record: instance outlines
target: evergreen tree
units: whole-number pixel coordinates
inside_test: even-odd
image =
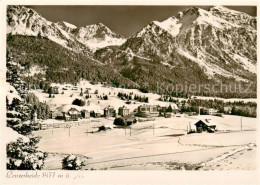
[[[167,107],[167,112],[172,112],[173,110],[170,104],[168,108]]]

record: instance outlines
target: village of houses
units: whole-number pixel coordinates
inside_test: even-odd
[[[199,167],[206,170],[215,169],[246,169],[256,165],[254,163],[256,155],[256,118],[250,118],[238,116],[218,114],[218,110],[212,108],[204,107],[199,108],[199,113],[193,112],[180,112],[180,106],[189,106],[188,102],[182,101],[176,105],[175,103],[159,101],[160,95],[149,93],[143,93],[135,89],[127,89],[106,87],[105,85],[93,85],[86,81],[82,81],[76,86],[69,84],[53,84],[53,96],[40,90],[30,90],[43,102],[47,102],[51,109],[50,119],[44,120],[39,120],[35,112],[33,121],[39,125],[39,130],[33,132],[37,136],[41,136],[42,138],[39,144],[39,149],[52,154],[72,154],[85,156],[84,161],[85,169],[124,169],[128,170],[137,169],[177,169],[179,168],[190,169]],[[60,169],[60,162],[61,158],[52,158],[47,159],[44,169]],[[84,99],[85,103],[81,106],[71,103],[76,99]],[[141,102],[134,99],[133,96],[145,97],[150,101]],[[123,126],[114,124],[116,119],[121,119],[126,124]],[[118,97],[118,93],[125,93],[132,96],[131,98]],[[235,157],[238,159],[233,161],[231,156]],[[87,95],[88,99],[83,98]]]
[[[162,102],[156,102],[159,104],[153,104],[137,102],[133,101],[136,108],[133,109],[133,105],[131,111],[128,105],[132,103],[130,99],[121,98],[122,102],[122,105],[116,108],[117,107],[112,106],[113,102],[109,105],[99,109],[93,109],[89,102],[86,108],[84,107],[72,105],[66,105],[66,109],[58,110],[52,109],[50,115],[50,119],[46,122],[38,122],[37,113],[34,114],[34,121],[39,124],[39,129],[43,130],[57,126],[58,128],[57,124],[54,124],[56,120],[63,121],[59,124],[59,128],[70,124],[61,124],[64,123],[73,123],[78,122],[81,120],[92,118],[122,118],[125,122],[127,126],[134,124],[139,120],[140,121],[151,120],[151,118],[160,117],[166,118],[177,117],[195,116],[200,114],[201,110],[203,115],[218,115],[218,110],[213,108],[201,107],[199,109],[199,113],[193,112],[187,112],[181,113],[180,109],[184,106],[186,108],[190,106],[187,102],[183,101],[178,104],[173,104]],[[204,120],[198,120],[202,125],[195,123],[196,130],[187,128],[187,132],[215,131],[217,125],[212,125],[208,119]],[[64,94],[64,90],[71,86],[66,84],[66,88],[60,88],[57,86],[53,86],[53,94]],[[71,90],[78,90],[83,91],[83,88],[72,87]],[[89,95],[92,88],[86,88],[85,92]],[[98,97],[97,89],[92,95]],[[111,96],[115,97],[117,94],[114,92],[113,96],[110,92]],[[210,129],[214,127],[214,130]],[[100,101],[97,103],[100,104]]]

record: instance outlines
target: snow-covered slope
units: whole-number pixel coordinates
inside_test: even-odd
[[[79,52],[88,50],[88,48],[84,45],[76,40],[64,30],[59,27],[58,24],[56,24],[47,20],[35,11],[29,8],[28,8],[21,6],[9,6],[7,10],[7,33],[10,33],[14,35],[20,35],[40,37],[44,37],[49,39],[69,49]]]
[[[241,12],[229,9],[223,6],[214,6],[214,7],[210,9],[210,13],[211,13],[215,16],[219,17],[226,20],[226,21],[230,21],[238,25],[242,25],[249,26],[253,29],[256,29],[256,17],[249,16],[248,14]]]
[[[173,36],[174,36],[178,35],[180,31],[180,26],[181,28],[182,24],[178,23],[178,19],[175,18],[175,17],[171,17],[167,19],[166,20],[161,22],[155,21],[154,22],[154,23],[168,32]]]
[[[55,23],[47,20],[35,11],[29,8],[21,6],[9,6],[7,12],[7,33],[22,35],[31,36],[45,37],[69,49],[79,52],[85,52],[91,50],[95,50],[104,47],[112,45],[120,45],[124,43],[125,39],[121,36],[111,31],[111,30],[101,23],[78,28],[74,25],[63,21]]]
[[[73,34],[74,34],[76,39],[80,42],[87,45],[90,49],[94,50],[102,48],[107,46],[114,45],[121,45],[125,42],[126,38],[125,40],[121,35],[119,35],[113,32],[107,27],[104,24],[100,23],[98,24],[96,24],[90,25],[73,30]]]
[[[252,88],[254,93],[256,88],[256,64],[257,60],[256,43],[257,36],[256,23],[256,18],[241,12],[236,11],[220,6],[213,7],[208,10],[193,7],[178,13],[174,16],[172,16],[163,21],[152,21],[146,26],[128,39],[125,39],[121,36],[113,32],[102,23],[79,27],[66,22],[61,22],[53,23],[47,20],[31,9],[20,6],[9,6],[7,12],[7,27],[8,33],[28,36],[45,37],[61,45],[74,51],[87,53],[97,64],[101,63],[110,67],[121,77],[121,76],[132,82],[139,88],[143,85],[149,85],[148,90],[156,90],[156,82],[165,82],[175,84],[188,82],[197,84],[222,82],[230,84],[236,81],[241,81],[244,85],[249,82],[253,82]]]
[[[255,75],[256,73],[256,18],[241,12],[236,11],[220,6],[216,6],[207,11],[207,10],[194,7],[178,13],[175,17],[173,16],[161,22],[153,21],[127,40],[118,50],[127,50],[131,49],[136,55],[152,59],[155,58],[160,60],[162,64],[168,63],[173,67],[183,63],[179,58],[183,57],[199,65],[210,78],[214,77],[215,75],[227,77],[228,78],[233,77],[238,80],[247,81],[246,77],[240,74],[248,74]],[[115,60],[107,57],[104,62]],[[103,50],[102,55],[107,56]],[[108,47],[108,53],[112,56],[110,52]]]
[[[78,28],[76,26],[67,22],[63,21],[55,23],[62,28],[62,29],[67,31],[68,30],[72,30]]]

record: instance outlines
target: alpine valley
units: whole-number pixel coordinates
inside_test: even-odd
[[[50,22],[32,9],[22,6],[7,6],[7,59],[16,64],[22,80],[31,88],[42,88],[52,83],[76,83],[83,79],[96,83],[100,82],[105,84],[139,89],[144,92],[155,92],[159,94],[168,93],[161,88],[158,93],[158,83],[162,88],[168,84],[174,85],[179,84],[186,85],[193,84],[202,86],[202,90],[193,95],[214,96],[229,98],[251,98],[256,97],[256,66],[257,56],[256,47],[257,33],[256,18],[245,13],[232,10],[222,6],[215,6],[207,10],[194,7],[186,10],[161,22],[157,21],[152,21],[146,26],[131,37],[126,38],[112,31],[102,23],[81,27],[65,22]],[[236,91],[228,93],[218,91],[210,92],[205,89],[206,84],[212,85],[220,83],[224,85],[238,84],[244,89],[248,88],[247,94]],[[183,91],[179,92],[171,91],[171,95],[180,96],[187,96],[192,93]],[[222,88],[218,85],[215,89]]]
[[[6,127],[1,129],[6,148],[6,170],[180,170],[184,171],[189,170],[257,170],[257,100],[256,96],[257,72],[257,28],[256,18],[245,13],[232,10],[222,6],[213,6],[207,10],[194,7],[185,10],[163,21],[153,20],[127,39],[114,32],[102,23],[78,27],[65,21],[53,22],[47,20],[34,10],[25,6],[7,6],[6,21],[7,25],[6,42],[6,82],[2,83],[6,91]],[[83,178],[84,173],[81,173],[72,180]],[[72,18],[83,19],[83,15],[79,17],[68,13]],[[106,17],[126,29],[114,19]],[[82,7],[81,12],[93,7]],[[96,178],[96,184],[103,178]],[[212,183],[216,183],[216,178],[212,178]],[[254,179],[247,179],[252,183]],[[132,14],[126,11],[127,16]],[[9,173],[10,177],[16,174]]]

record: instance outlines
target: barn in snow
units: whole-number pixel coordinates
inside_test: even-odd
[[[216,125],[212,120],[208,119],[202,119],[195,122],[197,123],[193,124],[196,126],[196,132],[200,133],[203,132],[209,132],[211,133],[216,131]]]

